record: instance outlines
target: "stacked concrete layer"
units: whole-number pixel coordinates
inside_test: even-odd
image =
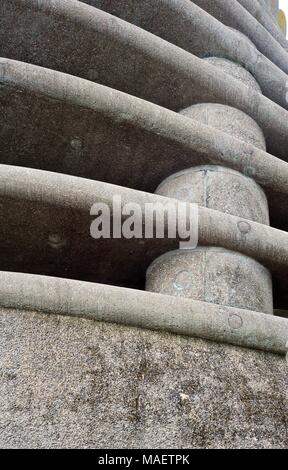
[[[247,310],[254,312],[260,312],[264,314],[273,315],[273,302],[271,274],[267,269],[253,259],[233,251],[217,247],[205,247],[201,246],[196,249],[180,249],[166,253],[154,261],[147,270],[146,279],[146,291],[178,297],[188,298],[217,305],[219,311],[224,306]]]
[[[275,20],[276,17],[279,10],[279,0],[259,0],[260,5],[262,5],[269,13],[273,18]]]
[[[264,13],[265,20],[259,22],[257,16],[258,8],[255,12],[249,5],[249,11],[246,10],[247,4],[247,0],[245,0],[246,6],[242,1],[232,0],[228,1],[216,0],[212,2],[209,0],[194,0],[194,3],[216,18],[222,23],[228,26],[240,31],[248,37],[256,46],[263,53],[276,63],[282,57],[285,63],[284,57],[287,52],[287,42],[281,33],[278,35],[272,25],[274,24],[275,28],[278,28],[274,19],[270,15],[270,21]],[[258,4],[253,0],[254,8]],[[263,21],[265,21],[265,25],[261,26]],[[253,13],[257,14],[255,19]],[[287,61],[285,67],[287,67]]]
[[[288,328],[288,323],[285,319],[240,308],[215,305],[210,303],[134,290],[120,288],[58,278],[14,273],[1,272],[0,307],[9,309],[40,312],[55,315],[78,317],[99,321],[103,321],[147,329],[162,331],[237,345],[247,348],[252,348],[286,355],[288,348],[287,342]]]
[[[180,170],[201,164],[217,164],[232,168],[252,177],[264,188],[269,200],[272,225],[287,229],[288,164],[249,144],[245,143],[217,130],[142,100],[96,84],[50,70],[2,58],[0,62],[1,72],[0,102],[2,131],[1,136],[1,163],[33,167],[95,179],[150,192],[154,191],[164,178]],[[219,94],[208,78],[207,84],[210,88],[209,95],[203,92],[202,99],[222,101],[249,112],[264,130],[265,136],[278,154],[287,158],[288,132],[287,112],[260,95],[250,91],[247,97],[247,88],[236,80],[234,91],[229,100],[224,81],[219,80]]]
[[[1,250],[2,270],[10,270],[69,277],[136,288],[144,287],[145,270],[153,260],[165,252],[177,248],[178,242],[172,239],[116,240],[95,240],[90,237],[90,225],[93,219],[89,214],[93,204],[99,202],[108,204],[113,214],[113,196],[120,195],[123,204],[130,202],[138,204],[144,210],[145,203],[168,202],[167,198],[99,182],[36,170],[5,166],[1,167],[1,225],[4,229],[1,234]],[[285,283],[287,278],[288,258],[288,234],[261,224],[202,207],[199,207],[199,245],[222,246],[229,250],[239,252],[256,259],[272,271],[279,287],[279,292],[275,299],[277,307],[282,308],[285,304],[286,295]]]
[[[242,8],[237,2],[233,2],[232,8],[222,0],[218,7],[213,9],[212,2],[203,2],[198,4],[189,0],[163,0],[156,5],[152,0],[130,0],[124,3],[114,0],[84,0],[87,4],[106,11],[157,35],[197,55],[204,56],[217,53],[240,62],[244,61],[247,68],[252,67],[257,75],[257,68],[253,63],[250,43],[250,56],[247,42],[242,38],[242,48],[235,49],[231,40],[236,40],[235,31],[225,27],[225,24],[243,33],[255,43],[255,27],[257,23],[257,46],[260,51],[282,69],[288,71],[286,50],[281,49],[278,43],[288,48],[287,42],[267,11],[260,6],[257,0],[241,0],[240,2],[246,9]],[[260,22],[265,27],[261,27]]]
[[[273,292],[271,275],[268,270],[251,258],[216,246],[208,248],[199,244],[198,248],[181,250],[167,253],[153,262],[146,273],[146,290],[159,293],[209,302],[222,306],[236,307],[273,315]],[[162,183],[155,193],[208,207],[212,209],[233,215],[242,215],[247,221],[241,224],[248,229],[250,220],[269,224],[269,210],[266,196],[254,181],[240,173],[233,173],[230,168],[211,166],[202,166],[199,173],[199,167],[193,167],[183,172],[172,175]],[[202,103],[185,108],[180,114],[217,129],[266,151],[266,143],[261,129],[255,121],[238,109],[216,103]],[[247,87],[260,93],[259,84],[247,70],[239,65],[225,59],[215,57],[209,59],[212,64],[243,83]]]
[[[275,19],[271,17],[270,13],[267,9],[263,7],[262,2],[255,0],[238,0],[239,3],[248,10],[251,15],[256,18],[258,22],[262,24],[266,29],[281,45],[288,52],[288,44],[287,40],[284,36],[278,25],[279,24],[275,24]]]
[[[192,203],[222,212],[258,222],[264,224],[269,225],[269,212],[267,200],[264,192],[252,178],[244,176],[242,173],[220,166],[212,165],[195,166],[172,175],[162,182],[156,190],[156,194],[173,198],[178,199],[187,203]]]
[[[244,37],[224,26],[214,18],[188,0],[160,2],[155,15],[155,2],[133,2],[117,2],[127,11],[136,18],[141,16],[141,27],[149,29],[153,35],[105,12],[74,0],[56,0],[39,4],[38,0],[5,0],[0,4],[1,22],[0,41],[1,45],[0,56],[32,63],[74,75],[112,87],[157,103],[171,109],[178,110],[191,104],[196,100],[203,101],[199,93],[199,87],[203,88],[208,79],[216,94],[217,82],[217,75],[192,55],[205,56],[217,55],[241,63],[254,75],[266,96],[287,110],[288,104],[286,99],[287,67],[287,54],[279,44],[268,34],[266,56],[262,54]],[[258,30],[258,22],[235,2],[249,17],[256,23],[251,26],[254,36]],[[12,26],[17,16],[17,36],[13,32]],[[232,3],[220,1],[219,7],[222,13],[224,5]],[[74,47],[73,37],[77,37],[77,52]],[[151,21],[151,10],[158,21]],[[278,50],[268,53],[273,45]],[[160,40],[155,34],[169,41]],[[233,82],[229,88],[233,94]],[[227,79],[223,79],[227,90]],[[218,3],[209,1],[208,5]],[[175,47],[173,43],[182,48]],[[183,49],[191,53],[187,54]]]

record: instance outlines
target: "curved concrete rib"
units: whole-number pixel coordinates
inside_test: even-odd
[[[1,264],[3,270],[26,271],[34,273],[68,277],[136,288],[143,287],[146,269],[155,258],[168,251],[178,248],[179,240],[169,239],[116,239],[94,240],[90,235],[90,225],[94,218],[90,216],[90,209],[95,202],[105,202],[113,212],[113,196],[121,196],[122,204],[137,203],[144,213],[145,203],[170,202],[174,200],[155,195],[95,181],[42,171],[1,165],[0,182],[0,224],[3,229],[0,234]],[[270,269],[278,277],[286,282],[288,271],[288,234],[261,224],[249,221],[223,213],[199,207],[199,245],[219,246],[251,256]],[[279,293],[275,303],[282,306],[283,293]],[[141,215],[141,227],[143,222]]]
[[[262,54],[247,40],[228,27],[223,24],[211,15],[190,0],[163,0],[157,3],[153,0],[129,0],[124,3],[117,0],[84,0],[85,3],[108,12],[140,27],[200,57],[209,56],[222,56],[233,61],[240,63],[244,66],[253,74],[260,85],[264,94],[271,98],[273,93],[269,82],[269,78],[276,82],[278,76],[280,84],[283,77],[278,68],[288,74],[288,54],[263,27],[259,33],[259,23],[257,33],[260,37],[257,43]],[[255,20],[251,18],[249,13],[242,8],[241,13],[247,19],[257,24]],[[253,42],[255,33],[254,29],[250,36]],[[220,7],[225,9],[223,0]],[[237,23],[237,29],[242,30]]]
[[[11,309],[34,311],[49,314],[67,315],[81,317],[98,321],[103,321],[156,330],[160,330],[183,335],[195,337],[283,354],[287,354],[288,344],[288,320],[245,310],[228,307],[220,307],[216,305],[191,300],[132,290],[77,281],[16,273],[0,272],[0,307]]]
[[[288,42],[284,36],[282,32],[275,22],[271,17],[270,13],[263,7],[258,0],[238,0],[239,3],[253,16],[260,22],[266,29],[281,45],[288,52]]]
[[[269,198],[272,225],[284,228],[288,212],[288,164],[259,149],[202,124],[150,103],[91,82],[50,70],[2,58],[0,62],[0,96],[1,150],[0,163],[19,165],[95,179],[150,192],[154,192],[162,180],[171,174],[192,166],[204,164],[218,164],[238,170],[254,178],[265,190]],[[251,109],[251,114],[259,119],[271,146],[284,158],[288,142],[288,121],[286,111],[255,93],[256,107]]]
[[[0,7],[1,24],[0,35],[0,56],[32,63],[74,75],[100,83],[140,97],[174,110],[186,107],[196,100],[201,101],[217,99],[218,80],[222,81],[221,100],[225,99],[225,94],[235,94],[232,80],[223,73],[219,75],[212,66],[202,62],[196,57],[148,32],[103,11],[74,0],[53,0],[53,3],[34,0],[2,0]],[[233,60],[239,61],[249,68],[261,86],[263,93],[283,107],[287,109],[286,90],[287,75],[244,40],[214,20],[198,8],[195,18],[194,10],[184,18],[186,24],[185,31],[181,32],[182,22],[175,24],[175,35],[181,39],[181,44],[187,44],[187,38],[191,41],[187,47],[191,52],[199,52],[199,36],[204,43],[200,46],[201,54],[228,56]],[[175,21],[179,7],[170,12],[171,21]],[[187,12],[194,6],[189,0],[183,0],[188,7]],[[17,20],[17,35],[11,25],[15,25],[15,16]],[[283,63],[287,65],[287,54]],[[190,36],[195,28],[194,38]],[[77,51],[75,51],[75,39],[77,43]],[[275,41],[284,54],[282,47]],[[175,8],[175,1],[170,4]],[[207,32],[214,31],[212,36]],[[214,88],[211,96],[210,88]]]
[[[246,35],[255,45],[258,49],[262,53],[287,73],[287,52],[264,26],[243,6],[236,0],[193,0],[193,2],[216,18],[222,23],[239,31]]]

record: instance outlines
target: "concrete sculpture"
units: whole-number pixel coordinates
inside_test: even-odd
[[[285,356],[288,351],[288,153],[288,44],[277,22],[279,2],[259,0],[83,0],[2,0],[0,38],[0,257],[0,446],[4,448],[193,448],[287,448],[288,378]],[[106,206],[112,219],[116,212],[115,197],[121,197],[121,204],[136,205],[144,212],[146,204],[182,204],[186,210],[198,204],[198,248],[179,249],[179,237],[92,238],[91,225],[94,203]],[[145,219],[135,214],[134,221],[143,229],[156,224],[153,215]],[[169,228],[166,211],[162,219],[165,230]],[[127,214],[119,213],[120,223],[127,221]],[[184,222],[178,213],[176,223]]]

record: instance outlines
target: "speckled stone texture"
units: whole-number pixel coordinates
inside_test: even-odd
[[[287,364],[284,357],[183,337],[99,323],[89,320],[1,310],[0,353],[1,362],[0,385],[0,448],[174,448],[287,448],[288,384]]]
[[[266,195],[260,186],[251,178],[245,176],[239,172],[224,167],[213,165],[206,165],[188,169],[170,176],[160,184],[156,191],[157,194],[181,200],[188,203],[196,203],[202,206],[258,222],[264,224],[269,225],[269,209]]]
[[[272,279],[268,270],[251,258],[238,253],[229,251],[218,247],[200,247],[193,250],[183,249],[169,252],[156,259],[147,270],[146,281],[146,290],[153,292],[181,297],[185,297],[215,304],[241,308],[273,315]]]
[[[269,12],[274,16],[276,16],[279,8],[279,1],[277,0],[259,0],[259,3],[264,7],[266,7]]]
[[[237,109],[225,105],[214,103],[201,103],[187,108],[181,111],[180,115],[193,119],[213,128],[220,130],[247,143],[251,144],[260,149],[266,151],[266,145],[264,135],[261,129],[255,121],[249,116]]]
[[[217,57],[209,57],[204,59],[205,61],[214,66],[220,69],[229,75],[235,78],[245,85],[257,92],[262,93],[261,89],[258,83],[255,79],[252,74],[241,65],[237,63],[223,58]],[[238,35],[243,38],[243,35],[239,31],[233,30]],[[244,39],[254,46],[249,39],[244,37]]]

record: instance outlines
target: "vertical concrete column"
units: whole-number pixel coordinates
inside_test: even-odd
[[[267,269],[254,260],[239,253],[229,251],[220,247],[199,247],[194,250],[179,250],[168,253],[153,262],[146,274],[146,289],[150,291],[191,298],[216,304],[248,309],[268,314],[273,314],[272,279]],[[261,187],[252,178],[232,169],[214,165],[208,165],[190,168],[171,176],[161,183],[156,192],[157,194],[178,199],[237,216],[241,219],[238,228],[248,233],[250,228],[249,219],[269,226],[269,212],[267,198]],[[262,131],[256,122],[240,110],[216,103],[202,103],[190,107],[180,112],[185,116],[222,131],[266,151],[265,139]],[[208,61],[244,83],[249,88],[261,93],[260,87],[250,73],[242,67],[225,59],[209,58]]]
[[[146,290],[179,297],[184,297],[216,304],[240,308],[269,314],[273,314],[272,287],[271,276],[267,269],[251,258],[219,247],[200,247],[194,250],[178,250],[167,253],[153,262],[147,271]]]

